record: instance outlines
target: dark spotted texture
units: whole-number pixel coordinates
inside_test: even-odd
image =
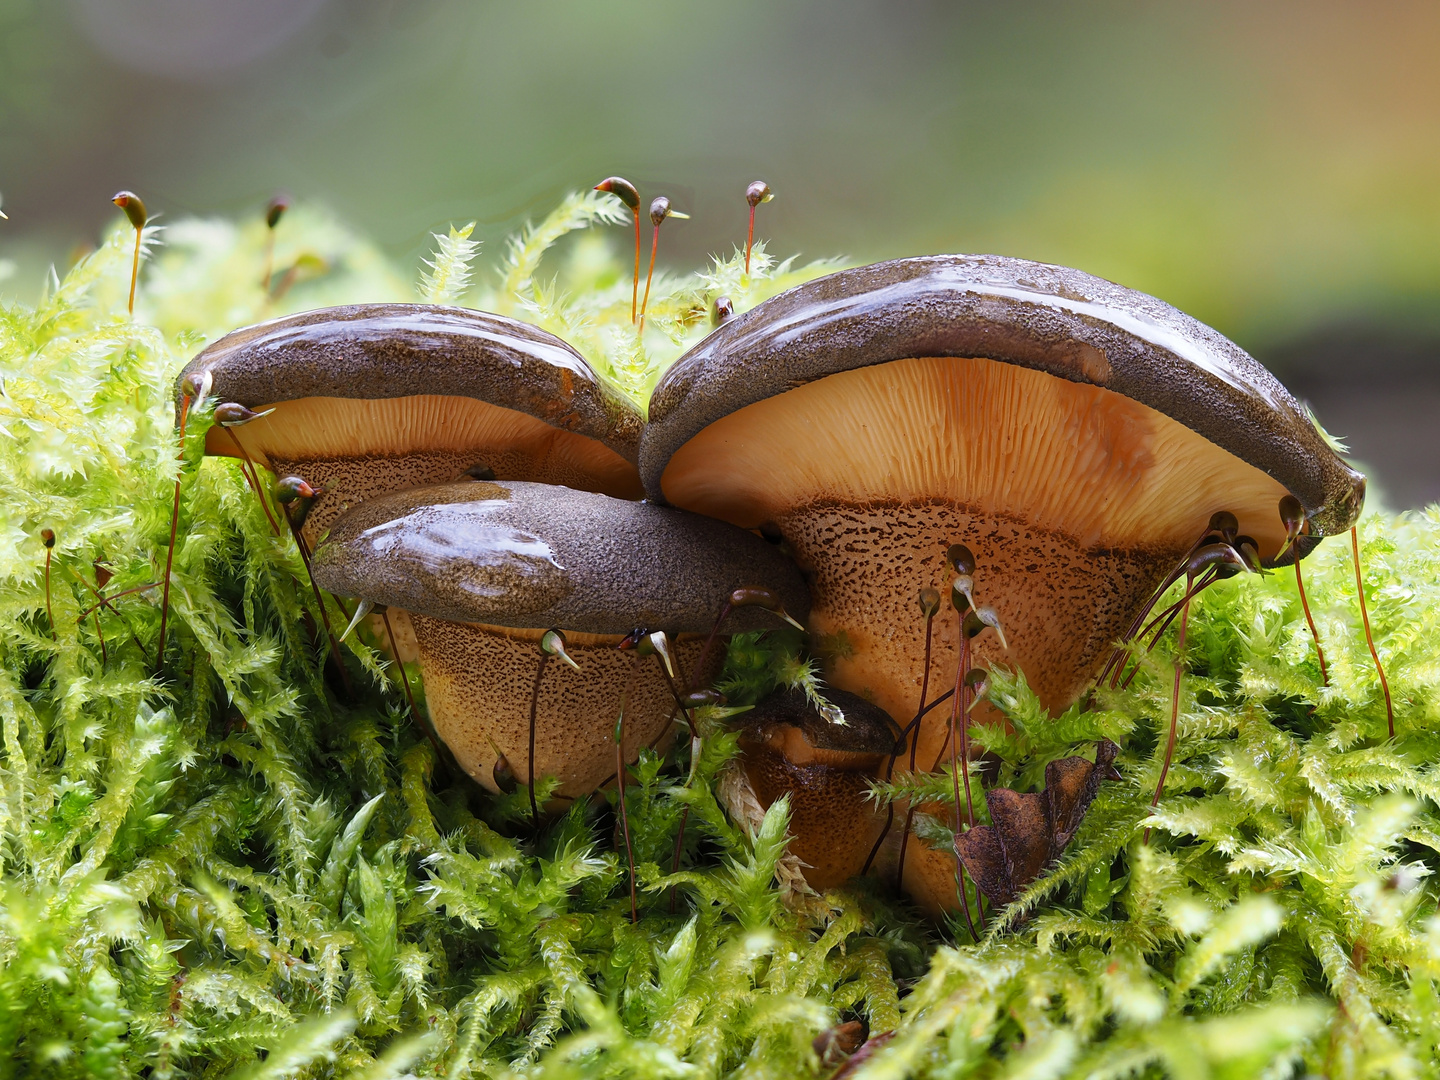
[[[975,555],[974,591],[977,602],[996,608],[1010,647],[1002,650],[997,635],[988,629],[972,641],[971,666],[1018,665],[1046,708],[1062,709],[1075,699],[1095,673],[1139,606],[1184,552],[1084,550],[1067,538],[1015,520],[998,519],[946,503],[906,503],[860,507],[820,504],[799,508],[778,523],[802,567],[812,572],[811,632],[831,652],[825,675],[833,685],[867,697],[904,724],[917,710],[924,666],[925,623],[916,596],[927,585],[942,592],[942,609],[934,624],[930,698],[953,687],[958,663],[958,619],[948,600],[952,575],[944,565],[949,545],[964,542]],[[932,711],[920,730],[919,763],[928,768],[944,742],[949,713],[944,707]]]
[[[421,394],[471,397],[526,413],[555,427],[596,438],[633,463],[642,420],[632,404],[601,384],[585,360],[565,342],[539,328],[497,315],[467,309],[418,304],[366,304],[323,309],[289,316],[232,332],[202,351],[186,367],[180,377],[207,371],[212,375],[214,398],[252,407],[311,397],[379,399]]]
[[[410,612],[418,645],[428,710],[436,732],[468,774],[488,790],[496,791],[493,775],[496,747],[504,753],[521,784],[529,781],[529,708],[541,654],[539,642],[542,633],[454,623]],[[634,652],[617,650],[620,636],[598,637],[571,634],[566,650],[581,667],[578,672],[553,658],[546,663],[538,699],[535,760],[537,773],[561,778],[560,796],[571,799],[594,790],[617,772],[613,733],[627,685],[635,675],[626,706],[625,760],[633,763],[641,747],[663,745],[673,733],[674,702],[655,657],[641,657],[636,665]],[[690,674],[704,642],[688,637],[675,643],[676,660],[683,673]],[[706,678],[714,676],[724,650],[712,650]]]
[[[708,633],[731,591],[744,584],[772,588],[792,615],[803,620],[810,606],[801,574],[777,548],[745,530],[701,515],[542,484],[515,482],[463,482],[391,493],[364,502],[332,523],[327,539],[316,548],[312,562],[316,582],[327,591],[451,620],[540,629],[556,627],[600,634],[623,634],[636,627],[679,633]],[[727,620],[725,632],[780,626],[777,617],[757,607],[742,607]]]
[[[843,712],[845,724],[836,724],[816,709],[801,689],[790,689],[773,695],[735,719],[740,730],[741,766],[759,802],[766,809],[783,794],[791,795],[790,852],[807,865],[803,875],[817,891],[833,887],[858,874],[885,821],[867,795],[869,780],[881,776],[889,753],[895,749],[900,731],[893,719],[881,709],[853,694],[827,687],[824,697]]]
[[[671,367],[654,390],[639,455],[642,479],[651,498],[663,499],[662,475],[672,455],[705,426],[747,405],[838,372],[914,357],[979,357],[1037,369],[1067,380],[1097,384],[1153,408],[1272,476],[1302,501],[1316,535],[1334,534],[1353,524],[1363,501],[1364,479],[1329,449],[1293,397],[1266,369],[1232,342],[1160,300],[1075,270],[998,256],[937,256],[894,261],[841,272],[803,284],[724,324]]]

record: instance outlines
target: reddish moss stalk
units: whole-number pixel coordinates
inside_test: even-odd
[[[1151,805],[1152,811],[1158,806],[1169,771],[1177,738],[1179,700],[1188,625],[1189,601],[1187,582],[1187,595],[1182,608],[1178,641],[1175,660],[1175,670],[1172,688],[1172,705],[1168,737],[1160,775]],[[1147,826],[1141,842],[1148,845],[1151,829]]]
[[[1388,732],[1389,737],[1393,739],[1395,733],[1394,726],[1393,705],[1387,679],[1374,642],[1369,619],[1362,577],[1357,527],[1351,527],[1351,534],[1357,590],[1367,644],[1380,680],[1386,705]]]

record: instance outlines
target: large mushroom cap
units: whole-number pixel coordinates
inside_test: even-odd
[[[394,492],[367,501],[338,519],[313,554],[312,566],[317,583],[329,591],[451,621],[517,628],[557,628],[591,634],[624,634],[637,627],[679,633],[708,633],[728,595],[741,585],[771,588],[791,615],[803,619],[810,605],[800,573],[777,548],[745,530],[683,511],[540,484],[520,482],[463,482]],[[742,606],[729,617],[725,632],[778,626],[773,615]]]
[[[1024,517],[1110,546],[1190,544],[1216,508],[1230,509],[1271,559],[1284,541],[1275,506],[1287,491],[1302,501],[1315,537],[1349,528],[1363,501],[1364,480],[1328,447],[1299,404],[1264,367],[1220,334],[1159,300],[1075,270],[998,256],[941,256],[894,261],[837,273],[802,285],[725,324],[672,367],[655,388],[640,453],[641,476],[651,497],[752,526],[799,499],[929,495],[940,488],[957,500]]]
[[[630,402],[603,385],[582,357],[565,342],[535,327],[496,315],[467,309],[415,304],[367,304],[310,311],[235,331],[200,352],[183,371],[180,380],[209,374],[215,399],[271,413],[235,429],[216,424],[207,434],[207,453],[251,457],[278,473],[297,473],[317,488],[333,488],[316,503],[306,534],[312,538],[349,504],[383,491],[417,484],[453,480],[472,468],[500,478],[554,483],[624,498],[641,497],[634,465],[642,417]]]

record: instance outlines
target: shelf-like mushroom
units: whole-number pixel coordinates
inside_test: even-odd
[[[634,464],[641,418],[632,404],[604,386],[581,356],[565,342],[531,325],[469,309],[413,304],[368,304],[311,311],[236,330],[200,352],[180,376],[210,374],[214,398],[265,414],[239,428],[217,424],[207,435],[207,454],[250,457],[280,476],[299,475],[321,493],[309,510],[302,534],[311,545],[343,509],[375,495],[413,485],[455,480],[464,475],[551,483],[633,500],[642,496]]]
[[[989,634],[977,641],[974,664],[1000,660],[1021,668],[1045,705],[1056,710],[1075,700],[1156,586],[1205,532],[1212,513],[1230,510],[1269,562],[1285,542],[1276,507],[1287,493],[1299,499],[1310,522],[1306,545],[1351,525],[1363,500],[1364,480],[1331,450],[1298,403],[1265,368],[1221,335],[1160,301],[1077,271],[994,256],[943,256],[896,261],[834,274],[797,287],[724,324],[672,367],[655,388],[640,448],[640,471],[650,498],[747,527],[779,532],[812,577],[812,633],[832,643],[828,682],[867,695],[895,718],[914,715],[923,674],[925,625],[912,608],[917,587],[949,588],[945,551],[956,541],[969,546],[979,563],[974,587],[997,612],[1009,643]],[[958,661],[956,615],[947,609],[935,625],[935,681],[948,686]],[[928,761],[943,743],[946,718],[937,709],[921,734],[921,757]]]
[[[722,651],[712,650],[704,672],[693,671],[718,614],[738,586],[768,588],[788,613],[803,619],[810,603],[800,573],[778,549],[752,533],[700,515],[540,483],[476,481],[414,488],[375,497],[337,518],[312,557],[315,579],[327,591],[406,611],[415,634],[430,717],[438,734],[472,778],[495,791],[494,765],[501,753],[522,784],[534,774],[558,776],[560,797],[576,797],[593,790],[616,772],[613,732],[625,696],[625,760],[665,737],[676,709],[675,694],[715,673]],[[678,669],[671,687],[658,657],[638,663],[618,646],[637,629],[668,634]],[[723,632],[780,626],[775,616],[753,605],[733,607]],[[542,640],[549,630],[560,630],[579,671],[555,665],[541,672]]]
[[[822,693],[832,715],[823,714],[801,689],[791,688],[772,695],[735,719],[741,753],[738,764],[761,808],[766,810],[781,795],[791,796],[790,853],[801,861],[806,882],[818,891],[838,886],[860,872],[884,824],[884,813],[877,813],[868,796],[869,782],[883,775],[886,761],[896,749],[901,730],[886,712],[856,695],[829,688]]]

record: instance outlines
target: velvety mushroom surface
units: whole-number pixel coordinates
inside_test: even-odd
[[[739,765],[760,805],[766,809],[783,794],[791,797],[790,852],[805,864],[804,878],[816,891],[831,888],[860,873],[885,821],[867,798],[869,781],[882,775],[885,763],[898,744],[900,729],[885,711],[853,694],[828,688],[822,695],[840,717],[823,715],[800,689],[789,689],[771,696],[735,719],[741,752]]]
[[[802,285],[727,323],[680,360],[656,386],[640,448],[640,471],[650,497],[747,527],[774,525],[812,576],[812,633],[833,643],[829,682],[868,696],[897,718],[914,715],[922,679],[924,630],[914,599],[922,586],[948,591],[946,547],[963,541],[976,555],[975,593],[997,610],[1011,647],[1004,651],[994,634],[978,638],[973,663],[1004,662],[1021,667],[1047,708],[1073,702],[1157,584],[1200,537],[1214,511],[1230,510],[1269,561],[1285,540],[1276,505],[1287,492],[1299,498],[1310,518],[1309,544],[1352,523],[1363,498],[1363,480],[1331,451],[1295,400],[1267,370],[1224,337],[1158,300],[1073,270],[993,256],[947,256],[897,261],[839,273]],[[936,621],[933,687],[952,683],[957,662],[958,622],[948,607]],[[945,718],[938,709],[921,733],[921,755],[928,760],[942,743]]]
[[[211,375],[215,399],[269,414],[237,428],[214,425],[207,435],[207,454],[250,457],[279,476],[297,474],[322,492],[311,508],[303,533],[312,543],[342,510],[377,494],[419,484],[456,480],[471,469],[494,478],[545,482],[632,499],[642,494],[633,463],[642,419],[630,403],[602,385],[583,358],[565,342],[532,326],[482,311],[417,304],[368,304],[312,311],[237,330],[197,354],[180,377]]]
[[[706,672],[694,672],[705,639],[734,588],[750,585],[771,589],[790,614],[803,619],[810,603],[799,572],[778,549],[748,531],[686,512],[543,484],[519,482],[462,482],[390,493],[365,502],[337,519],[313,555],[313,573],[321,588],[406,612],[414,632],[431,720],[469,775],[493,791],[497,750],[523,783],[531,776],[529,744],[532,694],[536,705],[534,772],[561,778],[560,795],[574,797],[593,790],[615,773],[613,730],[625,695],[626,759],[668,735],[675,704],[657,657],[641,657],[617,647],[634,629],[666,632],[674,644],[679,689],[714,674],[724,650],[711,650]],[[541,638],[551,628],[563,631],[579,672],[551,659],[541,671]],[[726,620],[724,633],[777,626],[776,616],[753,607],[741,607]]]

